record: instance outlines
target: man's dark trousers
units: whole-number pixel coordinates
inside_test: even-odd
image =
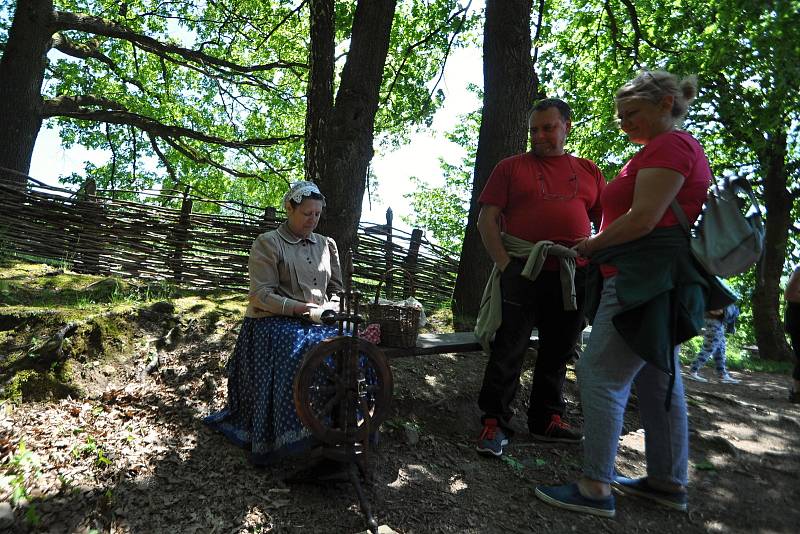
[[[792,347],[795,354],[795,364],[792,375],[794,380],[800,380],[800,303],[786,302],[785,317],[784,323],[786,331],[789,333]]]
[[[531,432],[543,434],[553,414],[563,415],[565,407],[562,393],[566,372],[566,366],[573,352],[573,348],[584,326],[583,306],[585,282],[585,268],[577,268],[575,276],[577,310],[565,312],[559,271],[542,271],[533,282],[520,275],[524,263],[518,259],[513,259],[501,274],[502,312],[502,323],[495,335],[478,402],[485,418],[496,418],[500,426],[510,433],[508,425],[512,415],[511,404],[519,388],[519,378],[532,329],[537,326],[539,341],[530,399],[528,406],[528,427]]]

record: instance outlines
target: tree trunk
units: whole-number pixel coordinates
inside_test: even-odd
[[[531,36],[530,32],[532,0],[487,0],[483,47],[484,59],[484,98],[468,220],[453,297],[452,309],[456,330],[472,330],[478,312],[481,298],[492,264],[483,246],[477,227],[477,219],[480,209],[478,199],[494,167],[500,160],[525,150],[527,137],[527,115],[539,86],[531,57]]]
[[[760,356],[765,359],[791,361],[792,353],[786,339],[779,314],[781,293],[780,282],[787,251],[788,229],[791,223],[792,197],[786,186],[786,168],[787,140],[786,131],[782,132],[775,136],[771,135],[759,153],[760,164],[764,170],[764,195],[765,207],[768,214],[766,221],[765,253],[758,268],[763,270],[763,278],[756,275],[756,285],[752,300],[753,318],[753,325]]]
[[[320,223],[320,232],[335,239],[343,256],[353,246],[360,217],[368,167],[373,155],[374,120],[377,112],[383,71],[388,51],[391,26],[396,6],[396,0],[359,0],[355,11],[349,52],[343,69],[332,115],[325,133],[324,163],[319,186],[327,198],[327,208]]]
[[[51,22],[53,7],[53,0],[18,0],[4,53],[0,62],[0,124],[4,125],[0,131],[0,166],[26,174],[29,172],[34,147],[42,122],[41,108],[42,104],[41,89],[52,35]],[[24,185],[24,178],[15,174],[8,174],[15,177]]]
[[[317,182],[324,173],[319,167],[325,163],[323,138],[333,107],[333,96],[335,49],[334,0],[310,0],[310,25],[311,47],[309,58],[309,78],[307,94],[307,105],[305,129],[305,157],[304,164],[306,180]]]

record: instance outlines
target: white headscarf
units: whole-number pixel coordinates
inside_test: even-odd
[[[297,204],[302,203],[303,197],[309,196],[314,193],[318,194],[323,197],[322,201],[324,206],[325,202],[324,197],[315,183],[308,181],[298,181],[293,184],[284,196],[284,204],[292,200]]]

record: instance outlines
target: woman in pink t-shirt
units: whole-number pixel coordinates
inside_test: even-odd
[[[553,506],[606,517],[614,517],[615,501],[611,491],[612,486],[621,493],[644,497],[676,510],[687,510],[686,489],[688,465],[688,428],[686,407],[680,374],[674,371],[678,366],[675,342],[664,347],[665,358],[672,367],[668,374],[632,349],[628,338],[623,338],[612,320],[624,310],[617,283],[625,273],[625,290],[630,292],[631,280],[638,281],[639,287],[652,283],[672,287],[671,252],[665,253],[658,240],[665,236],[669,243],[677,243],[674,256],[686,259],[680,266],[690,265],[687,242],[677,227],[678,223],[669,205],[675,198],[692,222],[699,216],[712,175],[702,147],[688,132],[677,129],[697,91],[694,77],[681,80],[664,71],[644,71],[617,91],[616,106],[620,127],[632,142],[644,146],[625,165],[616,178],[606,186],[601,197],[603,214],[600,232],[574,246],[582,256],[608,256],[608,250],[621,250],[615,266],[600,263],[603,287],[588,346],[577,366],[584,421],[584,465],[582,478],[574,484],[536,487],[536,496]],[[634,382],[637,387],[642,424],[645,430],[647,477],[634,479],[619,476],[615,469],[615,460],[625,407]],[[641,256],[641,242],[656,243],[657,257],[631,260],[631,249]]]

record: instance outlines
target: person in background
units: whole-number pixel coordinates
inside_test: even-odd
[[[734,333],[736,321],[739,315],[739,309],[734,303],[724,309],[712,310],[706,313],[705,319],[704,340],[702,349],[691,364],[687,378],[699,382],[709,382],[699,374],[699,370],[705,365],[709,358],[713,355],[716,369],[720,383],[737,384],[741,381],[734,378],[728,373],[726,365],[726,340],[725,335]]]
[[[576,367],[584,419],[583,476],[576,482],[564,485],[536,487],[535,495],[545,503],[568,510],[613,518],[616,512],[612,486],[621,493],[645,498],[676,510],[687,510],[688,454],[688,419],[678,357],[679,344],[701,331],[705,309],[724,307],[734,300],[714,278],[698,268],[690,253],[688,240],[669,204],[676,199],[691,223],[699,217],[712,175],[703,147],[691,134],[678,128],[697,92],[695,77],[682,79],[663,71],[644,71],[617,91],[616,105],[620,126],[632,143],[644,145],[605,188],[601,198],[603,216],[600,232],[576,245],[576,250],[599,267],[596,277],[590,277],[586,285],[590,301],[601,291],[598,304],[586,302],[592,330],[588,344]],[[615,461],[626,406],[634,383],[638,394],[640,418],[645,434],[646,478],[626,478],[616,472]]]
[[[529,118],[531,151],[502,160],[494,169],[479,199],[482,205],[477,224],[485,247],[495,265],[485,291],[476,327],[476,334],[489,358],[478,400],[483,428],[476,445],[477,452],[500,457],[513,432],[509,424],[513,414],[511,405],[519,388],[520,375],[532,328],[538,327],[539,343],[527,413],[527,426],[534,439],[551,442],[578,443],[583,437],[564,421],[565,402],[562,395],[567,365],[584,324],[583,295],[586,260],[575,261],[576,254],[569,247],[590,235],[592,222],[598,227],[600,220],[599,198],[605,184],[603,174],[593,162],[565,153],[565,140],[572,127],[570,107],[560,99],[545,99],[536,103]]]
[[[233,354],[227,363],[228,386],[227,407],[205,418],[204,422],[222,433],[235,444],[249,450],[251,463],[258,465],[270,464],[286,456],[304,452],[315,443],[310,432],[297,417],[293,395],[293,381],[304,354],[322,340],[338,335],[338,328],[313,324],[305,319],[312,310],[329,306],[338,299],[337,293],[343,289],[339,256],[334,239],[314,233],[326,200],[313,182],[296,182],[283,197],[287,218],[277,229],[261,234],[252,245],[248,262],[250,282],[249,303]]]
[[[789,334],[795,357],[795,364],[792,376],[793,380],[793,384],[789,394],[789,401],[793,403],[800,403],[800,263],[795,268],[791,276],[784,292],[785,304],[785,319],[784,324],[786,330]]]

